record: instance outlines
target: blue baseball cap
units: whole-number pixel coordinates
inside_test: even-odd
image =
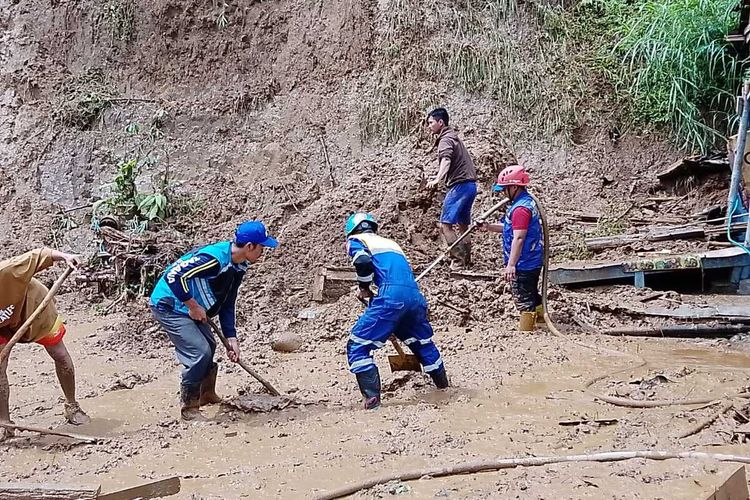
[[[268,235],[266,228],[262,222],[256,221],[248,221],[239,225],[235,233],[235,241],[239,244],[243,245],[248,243],[259,244],[265,247],[274,248],[278,246],[278,241]]]

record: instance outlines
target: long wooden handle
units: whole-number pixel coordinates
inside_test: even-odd
[[[65,280],[74,270],[72,267],[68,266],[64,272],[57,280],[50,289],[42,301],[11,338],[4,347],[0,353],[0,365],[2,365],[8,358],[13,347],[22,337],[28,330],[32,324],[41,313],[50,303]]]
[[[396,350],[399,356],[403,358],[407,356],[406,355],[402,348],[393,335],[392,334],[389,338],[389,339]]]
[[[400,357],[405,358],[406,355],[399,343],[394,335],[390,335],[389,339]],[[369,307],[369,303],[364,298],[357,296],[358,300],[366,307]]]
[[[436,266],[458,245],[478,227],[478,223],[474,221],[463,234],[458,237],[456,241],[452,244],[439,256],[423,271],[418,275],[415,281],[417,282],[432,270]],[[509,202],[509,199],[505,198],[480,215],[478,220],[482,220],[482,221],[490,216]]]
[[[37,433],[42,434],[59,436],[79,440],[88,443],[97,443],[106,440],[106,438],[66,432],[52,429],[33,427],[23,425],[0,422],[0,427],[17,430]]]
[[[238,364],[247,372],[265,387],[272,395],[277,396],[281,395],[277,389],[271,384],[242,360],[238,360]],[[231,349],[227,339],[215,323],[210,317],[207,321],[211,328],[219,338],[224,346],[227,350]]]

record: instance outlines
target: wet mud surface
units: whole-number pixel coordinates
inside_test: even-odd
[[[733,420],[728,416],[694,436],[678,440],[677,435],[714,411],[717,407],[622,408],[599,402],[583,389],[587,380],[608,374],[591,387],[601,393],[648,399],[716,396],[741,390],[749,384],[750,356],[715,344],[661,339],[636,340],[575,335],[576,340],[624,353],[619,356],[574,345],[541,330],[531,334],[505,330],[497,325],[437,329],[436,336],[454,387],[439,392],[423,374],[390,374],[384,351],[376,357],[383,377],[384,401],[380,411],[364,412],[354,379],[345,369],[344,340],[324,340],[296,353],[277,353],[266,346],[243,344],[243,356],[286,395],[271,397],[242,370],[221,358],[217,390],[229,403],[203,408],[208,422],[187,425],[178,420],[178,366],[167,346],[154,341],[147,356],[106,348],[111,318],[74,316],[69,322],[68,346],[76,364],[81,405],[93,419],[90,424],[76,428],[62,423],[62,400],[51,359],[37,346],[23,345],[14,350],[9,370],[13,419],[28,425],[49,426],[107,438],[99,445],[80,445],[68,440],[23,433],[1,445],[0,474],[9,480],[89,485],[102,483],[104,491],[174,475],[183,477],[182,498],[307,498],[314,492],[388,472],[505,456],[559,455],[634,449],[669,450],[692,449],[743,454],[748,447],[732,441]],[[731,464],[671,460],[663,462],[632,461],[608,464],[564,464],[386,485],[359,494],[363,499],[396,495],[411,498],[695,498],[733,469]]]

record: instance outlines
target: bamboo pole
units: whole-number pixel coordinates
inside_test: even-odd
[[[2,366],[5,360],[9,357],[11,349],[22,337],[41,313],[49,304],[53,299],[62,284],[74,269],[69,266],[53,285],[48,292],[42,301],[27,319],[19,328],[10,340],[9,340],[0,353],[0,366]]]

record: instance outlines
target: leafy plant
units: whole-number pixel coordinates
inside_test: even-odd
[[[140,133],[141,129],[141,125],[135,122],[130,122],[125,128],[125,133],[129,135],[137,135]]]
[[[156,219],[165,220],[169,213],[167,197],[161,193],[152,193],[154,194],[143,195],[139,195],[137,199],[137,207],[139,216],[149,221],[152,221]]]
[[[593,9],[609,27],[613,35],[601,49],[601,63],[628,106],[633,122],[666,127],[676,142],[683,148],[696,148],[705,152],[724,138],[729,118],[733,113],[734,98],[741,81],[743,61],[727,49],[724,37],[737,22],[735,8],[738,2],[731,0],[649,0],[633,3],[622,0],[586,0],[581,4],[580,9]]]
[[[166,173],[161,183],[159,192],[151,193],[139,193],[136,181],[140,170],[138,162],[134,159],[120,163],[116,174],[110,186],[110,195],[94,204],[93,210],[96,217],[109,214],[123,217],[134,224],[134,230],[139,228],[140,224],[160,220],[165,220],[170,214],[170,208],[168,194],[170,188]]]

